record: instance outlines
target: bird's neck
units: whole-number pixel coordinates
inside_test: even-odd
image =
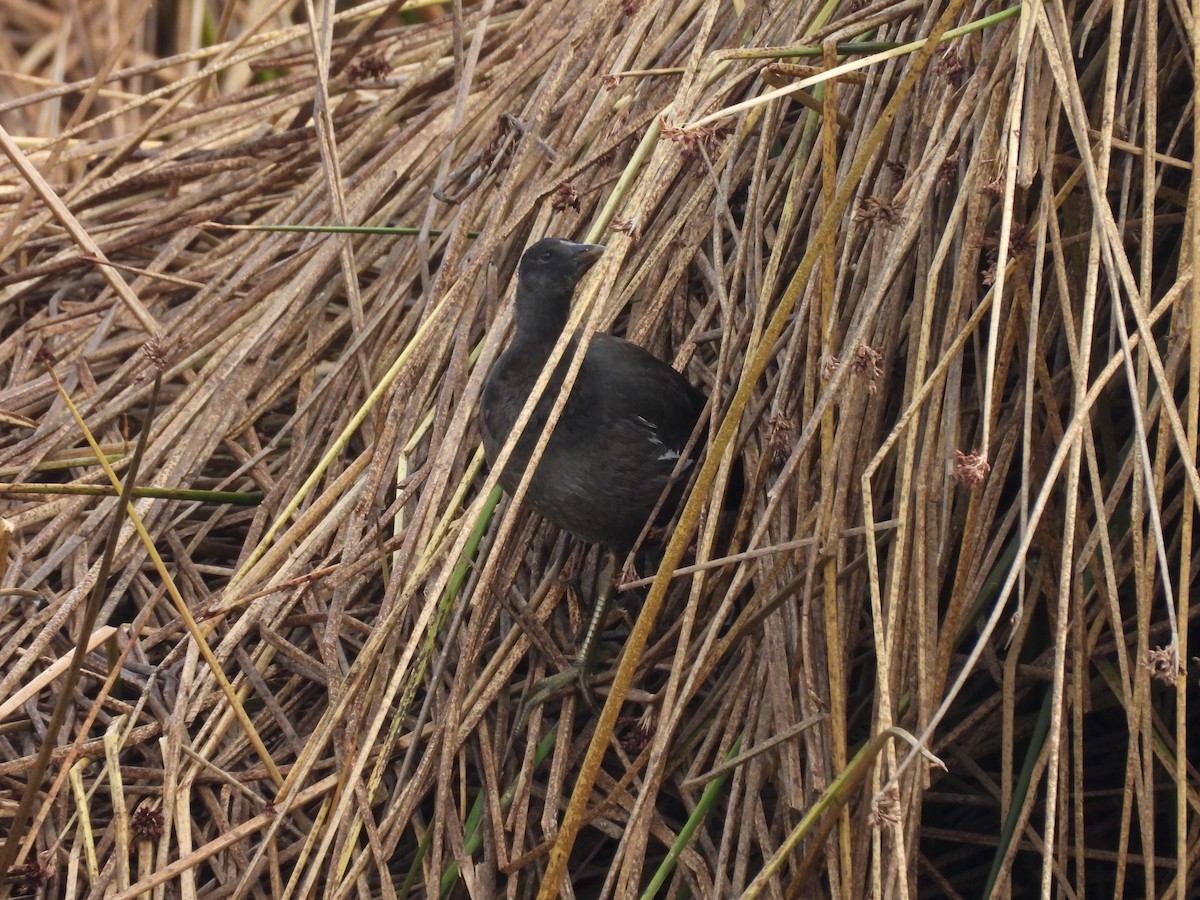
[[[532,352],[548,353],[563,331],[569,315],[570,295],[550,298],[544,297],[533,298],[524,293],[518,285],[515,308],[516,328],[513,344]]]

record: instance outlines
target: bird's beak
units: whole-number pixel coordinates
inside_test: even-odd
[[[575,244],[575,257],[576,263],[581,274],[586,271],[600,258],[605,249],[605,245],[593,244],[584,244]]]

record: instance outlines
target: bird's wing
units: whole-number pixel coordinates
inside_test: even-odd
[[[596,334],[588,349],[583,366],[598,373],[590,382],[604,385],[603,393],[589,399],[599,413],[613,419],[631,420],[648,431],[648,439],[662,446],[665,454],[682,452],[705,405],[705,397],[671,366],[636,345],[610,335]]]

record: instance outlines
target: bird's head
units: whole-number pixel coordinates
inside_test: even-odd
[[[522,256],[519,265],[519,284],[521,289],[532,296],[568,300],[581,277],[595,262],[605,249],[603,245],[579,243],[560,238],[551,237],[540,240],[527,249]]]

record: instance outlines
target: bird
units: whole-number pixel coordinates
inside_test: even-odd
[[[555,524],[588,543],[599,544],[619,555],[629,553],[672,477],[676,484],[662,511],[668,518],[678,505],[693,458],[682,458],[706,404],[706,397],[679,372],[638,345],[610,334],[594,334],[563,410],[534,473],[525,498],[527,504]],[[485,458],[493,466],[567,321],[573,292],[584,274],[604,252],[604,246],[551,237],[536,241],[520,258],[515,304],[515,334],[488,374],[482,393],[480,421]],[[514,494],[547,421],[579,339],[575,335],[499,478],[503,490]]]
[[[640,346],[613,335],[598,332],[592,337],[563,409],[534,472],[524,502],[553,523],[586,542],[600,545],[609,551],[594,614],[580,649],[578,669],[583,669],[608,598],[617,559],[628,556],[664,492],[668,491],[656,524],[671,517],[682,499],[689,472],[703,446],[703,434],[691,441],[706,407],[706,398],[681,373]],[[515,299],[515,332],[508,346],[499,356],[485,380],[480,403],[480,427],[485,457],[493,467],[565,326],[576,285],[603,253],[605,246],[547,236],[530,246],[520,258]],[[516,491],[550,415],[579,340],[575,334],[497,480],[509,496]]]

